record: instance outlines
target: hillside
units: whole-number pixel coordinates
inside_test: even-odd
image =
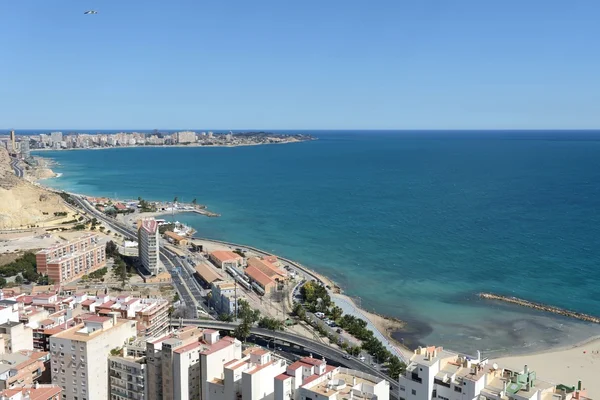
[[[0,147],[0,230],[5,229],[12,229],[34,225],[45,226],[60,224],[66,218],[60,217],[55,217],[54,213],[69,211],[63,203],[59,196],[24,180],[17,178],[13,173],[10,163],[10,158],[6,149]]]

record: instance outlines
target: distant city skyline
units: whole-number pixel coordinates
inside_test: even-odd
[[[75,0],[56,1],[0,2],[0,35],[7,58],[2,67],[4,79],[0,99],[1,129],[47,129],[53,126],[69,126],[71,130],[107,129],[134,130],[141,126],[164,127],[221,126],[225,130],[241,130],[249,126],[296,130],[363,129],[414,130],[599,129],[600,54],[594,50],[600,27],[597,23],[600,3],[586,0],[574,4],[556,0],[507,1],[496,3],[469,0],[423,4],[383,0],[376,3],[357,1],[254,2],[202,3],[190,0],[181,0],[174,4],[156,0],[101,3],[98,15],[82,15],[89,6]]]

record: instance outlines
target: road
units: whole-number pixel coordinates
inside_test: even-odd
[[[251,334],[267,338],[271,338],[293,344],[301,347],[311,352],[315,358],[322,357],[332,361],[337,364],[346,366],[346,367],[364,372],[386,380],[390,383],[391,396],[396,397],[399,388],[398,382],[388,376],[380,371],[361,361],[353,357],[348,358],[347,354],[343,351],[334,348],[322,343],[294,334],[282,331],[274,331],[262,328],[251,328]],[[238,324],[216,321],[185,319],[180,322],[184,325],[194,325],[206,328],[222,330],[234,330]],[[179,326],[176,322],[174,325]]]
[[[24,176],[23,169],[18,165],[19,161],[17,158],[11,158],[11,160],[10,164],[16,176],[20,178],[24,178],[22,177]]]

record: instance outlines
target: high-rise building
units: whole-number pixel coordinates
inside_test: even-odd
[[[111,400],[143,400],[148,399],[147,384],[146,386],[147,374],[145,351],[146,351],[145,342],[141,343],[135,343],[130,345],[126,345],[122,350],[122,354],[109,357],[109,391]]]
[[[90,273],[105,266],[106,262],[106,249],[104,244],[100,242],[98,236],[94,234],[87,234],[77,239],[64,243],[58,244],[49,248],[39,251],[36,255],[37,270],[38,274],[47,275],[53,282],[58,284],[69,282],[82,276]]]
[[[150,273],[152,275],[158,275],[160,267],[159,246],[159,241],[160,237],[157,220],[151,219],[146,219],[141,221],[140,221],[138,229],[138,247],[139,257],[142,264]]]
[[[109,392],[109,361],[110,351],[121,348],[132,338],[136,337],[136,322],[117,318],[116,313],[108,317],[95,316],[88,318],[82,323],[58,333],[50,337],[51,365],[52,383],[63,386],[63,400],[103,400],[109,398],[113,398]]]
[[[182,144],[196,143],[196,133],[192,131],[183,131],[181,132],[177,132],[176,137],[177,135],[177,143]]]
[[[15,132],[16,131],[12,130],[10,132],[10,136],[11,148],[14,152],[14,149],[16,149],[16,141]]]
[[[60,144],[63,140],[63,133],[61,132],[51,132],[50,136],[50,140],[53,146],[57,144],[57,143]]]
[[[20,148],[21,156],[23,159],[27,159],[30,158],[30,149],[29,140],[24,140],[20,142],[21,144]]]

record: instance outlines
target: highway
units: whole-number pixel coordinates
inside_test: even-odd
[[[365,372],[370,374],[387,380],[390,384],[391,395],[396,398],[399,388],[398,382],[394,380],[384,373],[353,357],[347,358],[349,356],[345,352],[334,348],[322,343],[314,341],[308,338],[283,331],[274,331],[267,329],[254,327],[250,330],[252,335],[269,338],[299,346],[311,352],[315,358],[325,357],[328,360],[330,360],[337,364],[345,366],[349,368]],[[221,330],[234,330],[238,324],[218,321],[187,319],[183,319],[178,322],[172,321],[172,325],[177,326],[181,323],[184,325],[195,325],[205,328]]]
[[[10,164],[16,176],[20,178],[24,178],[22,177],[24,176],[23,169],[18,165],[19,161],[17,158],[11,158],[11,160]]]

